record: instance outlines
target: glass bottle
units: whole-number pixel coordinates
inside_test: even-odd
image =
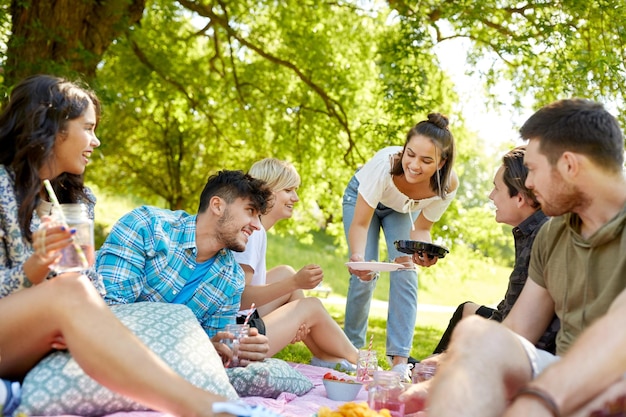
[[[405,404],[399,400],[400,394],[404,391],[404,387],[401,382],[401,374],[390,371],[375,371],[373,377],[373,381],[370,383],[368,391],[368,404],[371,409],[378,411],[385,409],[389,411],[392,417],[404,417]]]
[[[93,265],[95,256],[94,251],[94,230],[93,221],[89,218],[86,205],[82,204],[60,204],[62,215],[53,209],[52,216],[58,224],[62,224],[64,219],[68,228],[77,230],[73,236],[73,243],[67,246],[60,252],[60,256],[56,262],[52,265],[52,269],[58,273],[74,271],[81,271]]]

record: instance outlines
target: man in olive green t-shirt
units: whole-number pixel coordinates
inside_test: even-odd
[[[626,286],[626,180],[624,173],[624,139],[617,121],[599,103],[578,99],[558,101],[542,108],[527,120],[520,130],[522,137],[529,140],[524,161],[529,171],[525,186],[532,189],[546,215],[554,217],[540,229],[533,246],[528,279],[516,304],[502,324],[476,317],[469,317],[461,321],[453,333],[447,359],[442,363],[427,391],[419,383],[409,388],[402,398],[406,403],[406,412],[411,413],[427,407],[429,417],[477,417],[502,416],[511,417],[572,415],[581,411],[626,372],[626,332],[621,324],[626,305],[626,293],[614,302]],[[562,322],[557,339],[557,352],[563,359],[533,347],[555,313]]]

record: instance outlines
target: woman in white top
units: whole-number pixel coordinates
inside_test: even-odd
[[[437,257],[419,256],[405,257],[393,246],[396,240],[413,240],[431,242],[430,230],[434,222],[438,221],[450,204],[456,193],[459,183],[458,178],[452,169],[455,155],[454,139],[448,128],[448,118],[438,113],[430,113],[426,121],[421,121],[408,132],[404,146],[392,146],[382,149],[353,176],[346,189],[343,199],[343,221],[349,248],[349,261],[365,261],[378,260],[380,229],[384,232],[389,258],[403,263],[412,262],[420,266],[429,267],[437,262]],[[386,352],[392,361],[393,369],[407,375],[407,362],[412,344],[417,308],[417,273],[413,267],[390,273],[390,285]],[[344,332],[356,347],[365,347],[368,315],[373,291],[378,277],[369,271],[358,271],[350,269],[351,276],[347,299]]]
[[[278,221],[292,217],[294,204],[299,201],[297,190],[300,184],[300,178],[294,167],[290,163],[273,158],[267,158],[255,163],[248,172],[251,176],[266,181],[274,194],[273,206],[266,214],[261,216],[262,228],[251,235],[244,251],[234,255],[246,273],[246,286],[242,295],[241,307],[247,307],[254,303],[258,309],[258,318],[252,323],[261,323],[269,340],[270,348],[267,356],[272,356],[290,343],[302,340],[313,354],[311,364],[333,368],[338,364],[340,369],[353,372],[358,355],[358,351],[347,338],[341,328],[328,313],[318,298],[304,296],[303,289],[313,289],[323,280],[323,271],[319,265],[307,265],[296,272],[291,266],[281,265],[266,271],[267,231]]]

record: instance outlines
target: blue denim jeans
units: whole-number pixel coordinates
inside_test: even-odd
[[[399,356],[408,357],[412,344],[417,312],[417,272],[412,270],[390,272],[390,280],[387,327],[386,354],[390,356]],[[379,256],[379,242],[381,228],[384,233],[389,259],[393,259],[399,256],[407,256],[395,249],[394,240],[410,240],[411,222],[409,213],[400,213],[383,205],[379,204],[375,211],[369,227],[364,257],[365,261],[378,260]],[[368,282],[361,281],[355,275],[351,274],[345,312],[344,332],[351,342],[358,348],[365,347],[368,318],[372,296],[378,277]],[[359,183],[356,177],[352,177],[344,193],[343,200],[343,216],[344,230],[347,238],[349,229],[353,219]]]

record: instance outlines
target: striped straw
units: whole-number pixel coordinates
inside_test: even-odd
[[[61,206],[49,180],[45,179],[43,183],[48,193],[50,199],[61,220],[63,226],[69,229],[65,216],[61,208]],[[72,239],[75,250],[81,262],[83,268],[88,268],[89,266],[86,256],[84,252],[78,243],[73,239]]]
[[[373,342],[374,334],[371,334],[371,335],[368,347],[368,353],[365,366],[366,372],[368,372],[368,376],[369,374],[369,365],[371,354],[372,356]]]
[[[255,309],[255,303],[253,302],[250,307],[250,310],[245,318],[244,322],[243,323],[244,326],[247,325],[249,320]]]

